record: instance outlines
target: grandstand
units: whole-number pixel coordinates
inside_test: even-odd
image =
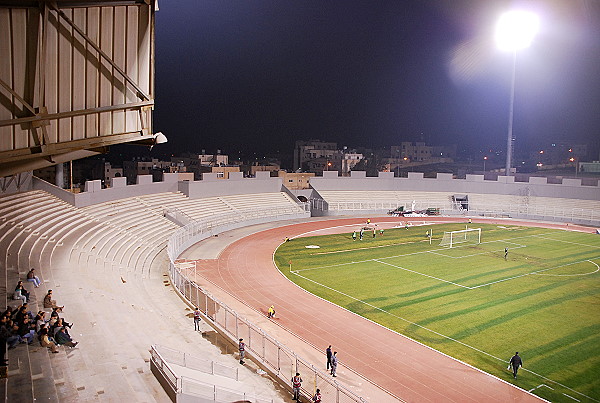
[[[201,303],[187,286],[180,289],[186,262],[178,269],[179,255],[189,246],[218,234],[256,224],[278,226],[286,220],[306,220],[312,213],[282,186],[281,179],[263,175],[258,178],[217,182],[165,182],[149,184],[141,177],[138,185],[100,189],[74,195],[37,179],[31,184],[38,189],[0,195],[2,233],[0,245],[6,252],[1,263],[6,274],[3,278],[4,290],[8,289],[31,267],[37,268],[45,282],[41,290],[53,288],[58,298],[73,310],[74,322],[83,329],[79,338],[83,345],[103,346],[105,352],[112,349],[93,329],[98,325],[113,338],[108,318],[112,312],[119,312],[118,321],[134,334],[135,343],[121,338],[119,343],[136,354],[105,362],[119,372],[130,365],[145,366],[151,357],[146,349],[152,344],[164,345],[169,333],[181,334],[176,327],[161,329],[153,343],[144,342],[148,335],[145,329],[160,314],[165,324],[182,322],[168,311],[186,309],[184,304],[164,294],[165,271],[172,261],[171,275],[183,296],[192,303]],[[457,217],[502,213],[505,205],[524,200],[524,196],[501,194],[503,184],[498,184],[498,193],[463,192],[469,199],[468,209],[458,209],[451,204],[454,192],[438,191],[441,183],[431,180],[431,190],[331,190],[316,178],[313,196],[325,199],[335,215],[361,215],[366,211],[387,212],[388,208],[399,206],[438,207]],[[58,384],[36,387],[40,373],[56,375],[71,371],[64,360],[55,359],[39,348],[34,351],[19,349],[18,354],[30,353],[26,360],[20,358],[9,373],[19,372],[19,382],[32,385],[32,397],[44,395],[49,390],[61,400],[84,384],[86,392],[75,394],[82,398],[88,397],[92,386],[79,378],[68,380],[64,376]],[[527,196],[529,212],[543,207],[546,213],[552,207],[561,211],[589,208],[594,219],[598,200]],[[151,400],[160,395],[157,380],[150,382],[148,373],[142,370],[136,374],[126,374],[127,383],[148,385],[143,388],[152,396],[140,394]],[[227,315],[246,321],[233,311],[225,316],[205,304],[206,315],[227,335]],[[389,180],[368,179],[369,186],[389,187]],[[83,360],[92,360],[91,353],[82,347],[76,352]],[[331,187],[338,189],[346,184],[345,178],[335,178]],[[172,211],[177,211],[189,219],[185,223],[173,219]],[[565,222],[565,215],[544,215],[544,219]],[[453,180],[452,188],[464,190],[465,180]],[[36,289],[31,291],[38,305],[44,293]],[[45,363],[42,372],[31,365],[34,359]],[[7,397],[16,392],[10,388],[13,376],[5,385]],[[125,395],[138,394],[123,387],[115,389]],[[406,187],[406,181],[397,178],[397,187]],[[92,378],[95,371],[91,366],[85,373]],[[215,301],[223,310],[231,310],[224,303]],[[169,348],[186,350],[185,345],[178,344]],[[313,204],[313,215],[323,214]],[[190,197],[189,194],[206,194],[208,197]],[[576,222],[579,217],[567,217],[567,222]],[[100,390],[108,397],[108,384]],[[230,185],[218,196],[223,183]],[[74,352],[66,352],[64,357],[73,356]],[[86,318],[91,313],[97,320]]]

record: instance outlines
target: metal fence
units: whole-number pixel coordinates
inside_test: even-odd
[[[170,363],[191,368],[190,364],[199,368],[192,368],[202,372],[222,376],[231,377],[232,373],[235,372],[235,378],[231,378],[237,380],[237,369],[226,367],[210,361],[202,360],[190,356],[184,353],[164,347],[153,345],[151,348],[151,359],[155,366],[175,393],[188,395],[195,399],[201,398],[205,401],[225,402],[228,401],[240,401],[256,403],[273,403],[273,399],[258,396],[254,393],[246,393],[219,386],[183,376],[177,376],[173,367]],[[213,370],[217,366],[230,369],[223,374]],[[203,362],[199,367],[197,364]]]
[[[366,401],[295,353],[246,319],[240,316],[232,309],[205,290],[188,277],[189,269],[183,268],[176,261],[177,257],[188,247],[202,239],[207,238],[206,234],[214,232],[221,232],[229,228],[229,217],[221,221],[218,216],[204,223],[196,222],[183,227],[171,236],[167,250],[170,260],[170,268],[169,272],[172,283],[191,305],[198,307],[211,322],[212,326],[216,327],[236,344],[240,337],[244,339],[248,353],[258,360],[280,379],[282,383],[289,385],[292,377],[297,372],[301,373],[303,380],[302,391],[305,396],[312,396],[318,387],[321,391],[322,395],[327,397],[327,401],[339,403],[352,402],[366,402]],[[237,227],[250,224],[252,220],[241,223],[239,213],[236,221]],[[217,225],[222,221],[224,225]]]
[[[239,379],[239,372],[238,368],[231,367],[209,360],[205,360],[190,354],[158,345],[153,345],[152,350],[159,354],[166,362],[204,373],[229,378],[238,381]]]
[[[532,206],[524,204],[514,204],[482,205],[470,203],[468,210],[463,209],[459,203],[443,202],[436,200],[374,202],[363,201],[359,202],[328,202],[322,199],[311,199],[311,205],[313,209],[321,211],[365,213],[363,212],[378,212],[383,214],[402,206],[409,207],[413,210],[424,210],[431,207],[440,209],[440,214],[447,215],[467,214],[473,216],[516,218],[535,220],[556,221],[569,222],[586,225],[600,225],[600,210],[577,208],[565,208],[558,206]]]

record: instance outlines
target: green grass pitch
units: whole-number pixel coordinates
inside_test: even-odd
[[[465,229],[465,224],[442,224],[385,230],[385,236],[372,237],[372,232],[365,232],[364,240],[351,240],[352,227],[347,233],[294,239],[281,245],[275,253],[275,262],[284,275],[312,293],[509,382],[513,382],[512,375],[506,369],[509,358],[518,350],[524,361],[524,368],[515,384],[551,401],[600,401],[600,235],[519,226],[471,224],[471,228],[482,228],[481,244],[461,244],[451,249],[439,246],[444,231]],[[426,230],[434,231],[431,246],[426,237]],[[504,247],[509,249],[508,258],[504,259]],[[320,248],[306,248],[309,244]]]

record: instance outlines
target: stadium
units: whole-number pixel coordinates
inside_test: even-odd
[[[2,173],[0,201],[2,293],[6,306],[19,307],[22,301],[14,299],[13,286],[21,279],[29,295],[29,310],[51,312],[43,301],[50,289],[65,318],[74,325],[70,332],[79,345],[52,354],[36,341],[7,350],[8,365],[0,382],[5,401],[162,401],[275,402],[290,401],[290,378],[298,371],[302,377],[302,400],[309,400],[319,388],[327,402],[451,401],[600,401],[597,310],[600,255],[600,184],[565,178],[558,184],[537,176],[523,183],[508,175],[489,180],[478,174],[459,179],[442,172],[431,178],[415,172],[402,179],[387,171],[370,178],[361,170],[345,178],[332,171],[311,179],[311,189],[292,191],[278,178],[259,171],[253,179],[231,173],[228,180],[206,173],[200,181],[180,181],[177,174],[165,174],[160,182],[141,174],[134,185],[119,177],[104,189],[99,180],[86,182],[84,192],[73,193],[31,175],[33,170],[104,152],[109,145],[131,143],[152,147],[167,139],[152,130],[154,2],[130,1],[29,2],[26,6],[3,2],[0,19],[7,40],[0,43],[12,63],[0,72],[6,101],[0,108],[0,169]],[[551,249],[565,249],[565,256],[582,253],[562,265],[538,266],[563,277],[553,277],[548,290],[577,276],[575,287],[589,287],[578,301],[552,302],[569,312],[532,331],[520,328],[502,357],[457,339],[463,350],[447,352],[430,340],[386,327],[381,320],[317,290],[322,286],[381,312],[379,289],[359,299],[353,292],[376,274],[372,265],[352,279],[348,289],[332,289],[349,272],[333,273],[314,289],[295,276],[315,267],[298,267],[298,256],[314,244],[331,254],[357,247],[350,234],[366,227],[378,242],[414,242],[448,258],[463,258],[460,233],[449,244],[443,234],[461,231],[465,226],[480,229],[468,245],[481,251],[487,239],[497,239],[498,245],[481,253],[501,266],[508,256],[493,256],[510,244],[510,259],[538,245],[527,244],[516,235],[492,237],[497,228],[532,231],[552,239]],[[520,268],[522,274],[497,274],[493,280],[477,280],[473,271],[462,272],[460,281],[443,273],[445,259],[429,272],[418,272],[436,283],[423,283],[415,292],[448,285],[490,290],[512,277],[540,272],[541,268]],[[565,340],[573,341],[575,349],[593,352],[578,362],[567,359],[564,365],[583,367],[577,376],[540,363],[548,372],[537,372],[534,354],[558,355]],[[339,352],[340,364],[336,380],[326,371],[325,348],[330,344]],[[528,339],[560,329],[560,335],[545,348],[526,349]],[[526,360],[517,383],[505,366],[517,348]],[[137,29],[100,31],[102,17]],[[238,365],[238,340],[246,341],[247,363]],[[193,310],[201,310],[201,332],[193,331]],[[438,312],[432,312],[410,324],[423,327]],[[340,236],[338,245],[327,250],[325,237]],[[485,365],[471,365],[469,355],[482,354]],[[30,268],[34,268],[42,284],[26,281]],[[516,304],[536,304],[535,300],[515,295]],[[375,257],[380,262],[398,253],[414,253],[408,249]],[[58,75],[38,66],[62,66]],[[362,245],[382,246],[373,242],[368,231]],[[277,310],[273,320],[265,316],[271,304]],[[499,319],[510,314],[508,305],[500,308]],[[296,246],[296,255],[277,255]],[[53,52],[26,52],[37,46]],[[361,257],[350,257],[346,263],[356,264]],[[417,272],[404,261],[396,264]],[[402,215],[388,215],[402,207]],[[306,283],[318,281],[305,274]],[[399,295],[402,305],[409,295]]]

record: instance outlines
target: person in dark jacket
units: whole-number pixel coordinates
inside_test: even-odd
[[[509,364],[509,370],[512,366],[512,368],[514,379],[517,379],[517,374],[519,367],[522,367],[523,363],[521,357],[520,357],[518,352],[516,352],[514,356],[510,359]]]
[[[55,336],[55,340],[58,345],[65,345],[70,347],[74,347],[79,343],[77,342],[73,342],[73,341],[70,335],[66,332],[64,327],[61,327],[57,332]]]

